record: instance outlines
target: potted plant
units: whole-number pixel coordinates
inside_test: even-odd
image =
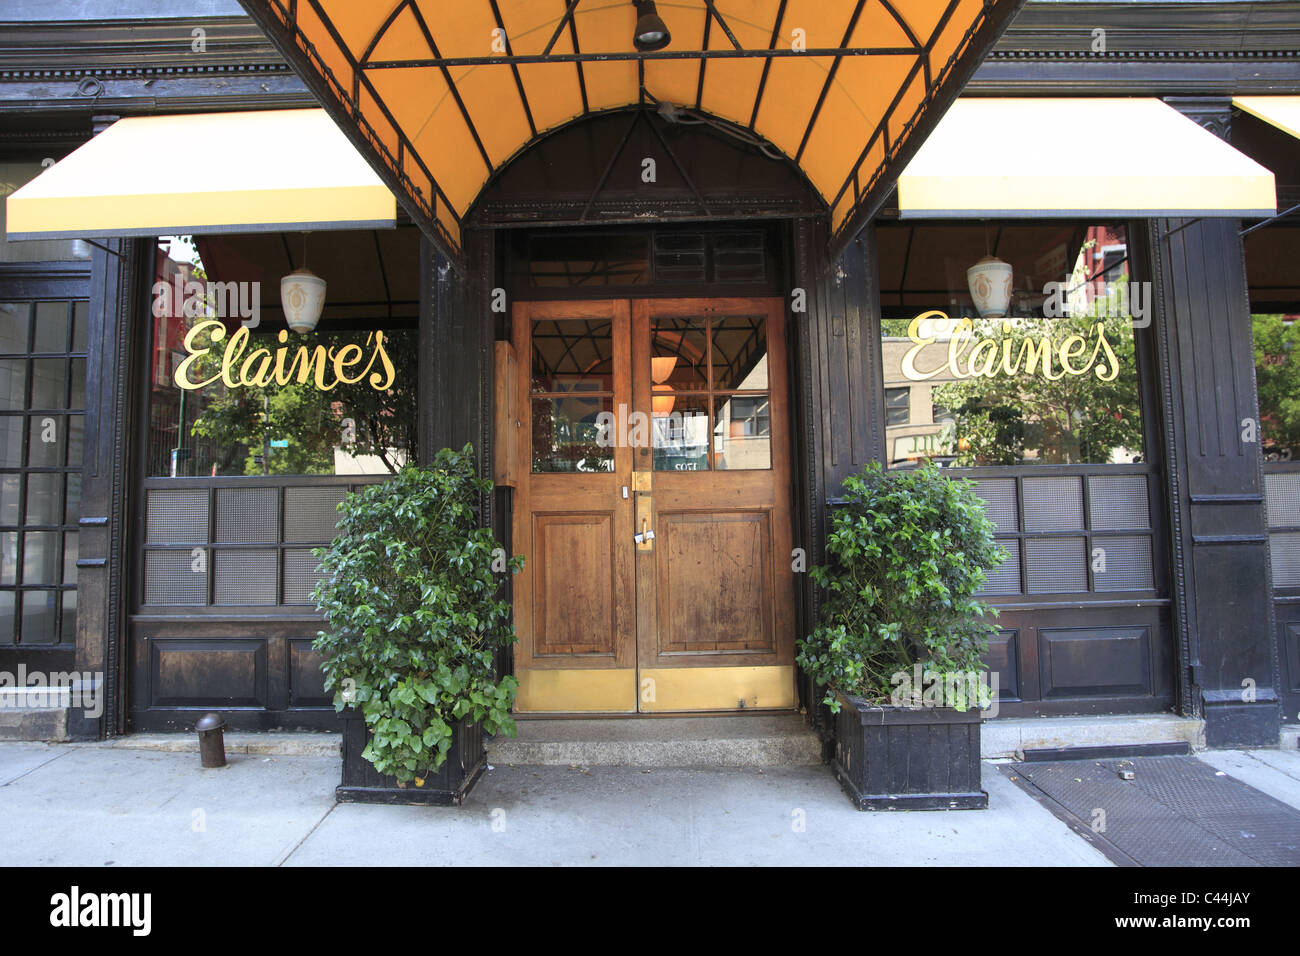
[[[823,702],[833,715],[834,749],[832,765],[844,788],[860,809],[986,808],[988,795],[980,789],[980,709],[992,703],[983,661],[996,612],[975,597],[985,582],[985,572],[1006,559],[972,482],[951,479],[930,461],[913,471],[884,472],[877,462],[845,482],[843,498],[836,503],[827,544],[828,563],[810,571],[824,596],[818,627],[799,643],[798,663],[826,693]]]
[[[518,684],[512,676],[497,678],[493,661],[498,650],[515,642],[508,603],[499,599],[502,571],[518,571],[523,558],[506,559],[489,529],[479,526],[478,501],[491,484],[478,479],[469,445],[459,452],[443,448],[429,467],[404,466],[393,478],[348,495],[339,507],[338,533],[330,546],[316,551],[324,574],[314,593],[327,625],[313,644],[322,655],[325,686],[334,692],[335,709],[344,712],[343,777],[336,794],[343,801],[459,804],[486,766],[482,732],[515,734],[510,711]]]

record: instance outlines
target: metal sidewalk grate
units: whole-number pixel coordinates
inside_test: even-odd
[[[1116,863],[1145,866],[1300,866],[1300,812],[1190,756],[1166,756],[1008,764],[1000,769],[1073,828],[1089,836]],[[1133,772],[1133,780],[1122,780],[1120,772]]]

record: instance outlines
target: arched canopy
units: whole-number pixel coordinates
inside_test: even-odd
[[[836,238],[847,241],[876,209],[898,171],[974,69],[1022,0],[660,0],[657,9],[671,31],[672,43],[658,52],[637,52],[632,44],[638,9],[629,0],[241,0],[398,195],[411,214],[452,258],[458,258],[463,217],[494,172],[541,136],[584,115],[646,103],[698,110],[755,133],[800,166],[826,205]]]

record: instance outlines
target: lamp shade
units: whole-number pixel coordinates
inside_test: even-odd
[[[677,355],[651,357],[651,372],[652,382],[657,385],[662,384],[670,377],[677,363]]]
[[[1013,269],[1011,264],[992,256],[986,256],[967,270],[968,287],[975,306],[981,318],[1000,318],[1006,315],[1009,307],[1012,289]]]
[[[290,329],[299,334],[303,334],[313,331],[317,325],[323,309],[327,285],[326,281],[303,267],[283,277],[280,286],[280,298],[286,321]]]

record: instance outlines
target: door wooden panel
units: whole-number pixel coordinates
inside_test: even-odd
[[[761,511],[659,513],[656,521],[658,586],[657,657],[672,652],[773,651],[770,515]]]
[[[614,533],[615,515],[611,512],[580,514],[541,514],[534,517],[532,577],[535,613],[535,656],[587,654],[613,655],[616,626],[613,599],[617,589]]]

